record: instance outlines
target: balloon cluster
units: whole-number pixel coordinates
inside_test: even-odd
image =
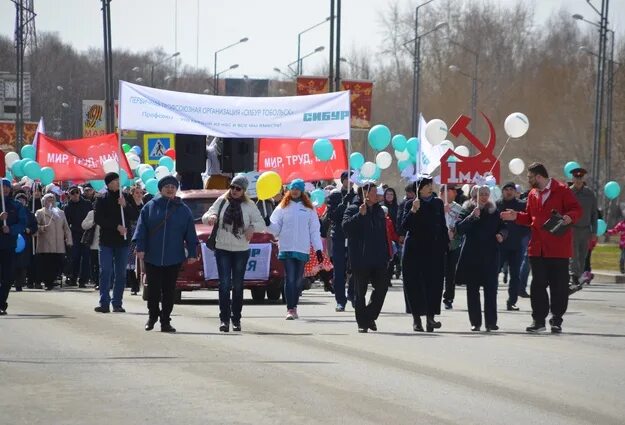
[[[41,167],[39,163],[36,160],[36,151],[33,145],[24,145],[20,151],[22,159],[20,159],[20,155],[15,152],[10,152],[5,155],[6,173],[7,177],[15,177],[19,179],[24,177],[28,177],[34,181],[39,180],[43,185],[47,185],[53,182],[55,178],[55,173],[53,169],[49,167]]]

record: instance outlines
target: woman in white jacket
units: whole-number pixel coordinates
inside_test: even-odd
[[[35,215],[38,226],[36,253],[37,270],[40,278],[39,280],[44,282],[46,290],[51,290],[54,286],[55,279],[60,274],[63,261],[63,256],[66,252],[66,246],[72,246],[72,236],[64,212],[56,206],[56,197],[52,194],[46,194],[42,199],[42,208],[36,211]]]
[[[247,196],[245,192],[250,182],[243,176],[239,175],[233,178],[228,192],[218,198],[202,218],[204,224],[213,225],[218,221],[218,228],[212,231],[217,231],[215,255],[219,279],[220,332],[229,332],[230,320],[234,331],[241,331],[241,315],[243,300],[244,279],[245,271],[250,252],[249,242],[255,232],[263,232],[266,228],[265,223],[257,207]],[[232,288],[232,302],[229,294]]]
[[[294,179],[289,186],[289,190],[279,205],[274,211],[271,216],[270,230],[279,241],[279,259],[283,262],[285,270],[285,285],[284,289],[287,305],[287,320],[298,319],[297,307],[300,291],[300,283],[303,277],[304,267],[309,258],[310,246],[314,247],[319,263],[323,261],[319,218],[308,196],[304,193],[305,185],[304,181],[300,179]]]

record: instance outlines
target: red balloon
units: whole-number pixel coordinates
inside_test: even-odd
[[[174,160],[176,159],[176,153],[174,149],[172,148],[170,148],[165,151],[165,155],[169,157]]]

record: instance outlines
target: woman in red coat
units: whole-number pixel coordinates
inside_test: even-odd
[[[528,167],[528,181],[532,189],[528,196],[526,211],[518,213],[510,210],[501,213],[501,218],[531,227],[531,238],[528,249],[528,254],[532,270],[531,297],[533,324],[525,329],[528,333],[544,332],[546,319],[550,309],[552,314],[550,322],[552,333],[561,333],[563,316],[568,306],[568,262],[572,254],[572,235],[569,227],[561,236],[551,233],[542,226],[551,218],[553,212],[559,213],[563,218],[564,224],[568,226],[578,220],[582,214],[582,209],[572,191],[563,183],[551,178],[543,164],[534,163]],[[550,287],[551,303],[546,288]]]

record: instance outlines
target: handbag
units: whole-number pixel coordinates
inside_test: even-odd
[[[82,245],[90,246],[92,245],[95,235],[96,226],[94,223],[94,226],[89,229],[84,231],[80,241]]]
[[[225,199],[223,199],[218,210],[217,219],[211,231],[211,233],[209,237],[206,242],[206,247],[212,251],[216,250],[216,239],[219,226],[219,222],[221,214],[221,212],[223,208],[225,203]]]
[[[552,210],[552,214],[550,218],[543,224],[543,228],[548,231],[552,234],[556,236],[561,236],[566,233],[570,226],[565,224],[562,215],[557,212],[556,210]]]

